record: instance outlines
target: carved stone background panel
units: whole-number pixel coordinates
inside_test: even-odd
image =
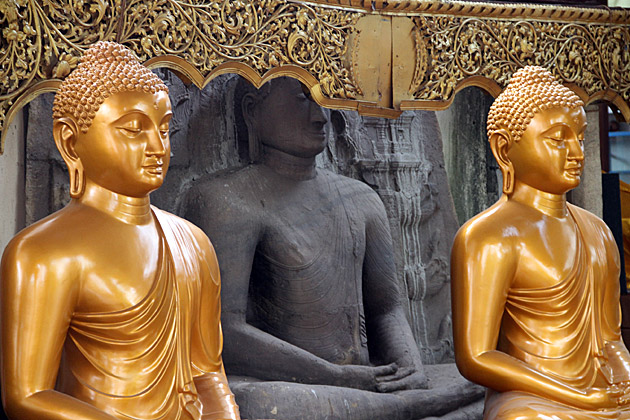
[[[360,116],[355,111],[327,111],[329,121],[326,125],[328,144],[325,152],[318,156],[318,166],[366,183],[378,193],[385,206],[392,233],[398,280],[405,299],[407,315],[424,363],[433,364],[453,361],[450,307],[450,276],[448,262],[452,239],[458,227],[446,176],[442,146],[442,135],[434,111],[408,111],[396,120]],[[170,135],[172,156],[164,186],[151,194],[151,202],[160,208],[184,216],[186,191],[192,186],[217,174],[242,168],[248,162],[239,158],[237,119],[235,115],[235,93],[238,76],[224,75],[216,78],[203,89],[185,85],[169,71],[157,71],[168,86],[174,115],[170,125]],[[49,92],[32,101],[25,116],[29,127],[26,138],[25,181],[25,224],[30,225],[66,205],[70,199],[67,170],[52,138],[52,96]]]

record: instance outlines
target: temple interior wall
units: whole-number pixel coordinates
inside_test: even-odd
[[[493,101],[492,97],[479,88],[469,87],[457,93],[451,106],[447,109],[436,113],[443,136],[445,165],[456,211],[458,221],[460,225],[477,214],[490,206],[500,197],[502,190],[502,182],[501,173],[491,151],[487,140],[486,127],[487,115]]]
[[[24,111],[22,110],[16,116],[7,128],[4,153],[0,158],[0,203],[0,249],[3,249],[13,236],[23,227],[25,222],[24,217],[24,179],[25,175],[24,156]]]
[[[456,95],[452,104],[447,110],[436,112],[442,133],[444,148],[444,160],[458,221],[460,225],[496,202],[502,194],[502,176],[489,145],[486,132],[487,115],[493,100],[491,96],[477,87],[463,89]],[[579,187],[569,192],[566,196],[570,202],[588,210],[602,218],[602,187],[601,176],[599,104],[585,106],[588,125],[584,143],[585,167]]]
[[[587,128],[585,134],[584,149],[585,159],[584,164],[585,166],[581,181],[580,186],[573,190],[568,195],[569,201],[595,214],[601,218],[603,217],[602,186],[601,174],[600,135],[599,105],[590,105],[585,107],[587,122]]]

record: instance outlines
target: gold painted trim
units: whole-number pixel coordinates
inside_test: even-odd
[[[304,2],[297,0],[292,0],[298,2],[324,6],[359,10],[366,12],[387,15],[397,14],[412,17],[418,15],[434,15],[471,16],[493,18],[509,18],[547,20],[563,22],[594,22],[616,24],[630,24],[630,10],[621,8],[610,8],[602,6],[585,7],[520,3],[499,3],[483,2],[431,0],[382,0],[378,1],[366,0],[311,0]]]
[[[83,51],[98,40],[118,41],[132,49],[140,60],[154,67],[163,65],[179,72],[201,87],[218,74],[232,72],[242,74],[256,84],[280,75],[289,75],[303,81],[311,88],[314,98],[323,105],[346,109],[358,109],[370,105],[361,100],[355,101],[357,87],[344,63],[347,37],[362,14],[355,12],[276,0],[243,1],[223,0],[192,3],[186,0],[98,0],[90,2],[79,0],[2,0],[0,4],[0,25],[4,28],[0,34],[0,129],[2,133],[0,154],[3,147],[7,117],[13,115],[27,102],[23,98],[27,91],[29,100],[43,91],[37,89],[42,81],[64,77],[76,66]]]

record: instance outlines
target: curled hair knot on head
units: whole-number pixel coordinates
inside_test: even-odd
[[[101,41],[96,43],[86,51],[77,67],[62,83],[55,96],[53,107],[53,118],[71,117],[77,124],[82,134],[87,132],[101,104],[110,96],[122,91],[142,91],[153,94],[160,92],[168,93],[168,89],[161,79],[139,63],[132,51],[120,44],[113,42]]]
[[[488,139],[494,133],[505,128],[510,134],[512,141],[518,141],[537,112],[548,109],[566,106],[570,109],[584,106],[584,102],[572,91],[560,83],[551,72],[540,66],[527,66],[515,72],[507,86],[493,103],[488,114],[487,129]]]

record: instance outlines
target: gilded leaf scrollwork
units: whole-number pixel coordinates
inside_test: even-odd
[[[159,67],[172,57],[173,68],[187,68],[201,86],[221,71],[237,71],[258,82],[272,69],[317,82],[319,99],[334,107],[363,109],[392,116],[391,109],[375,107],[375,99],[364,95],[367,86],[360,86],[348,57],[362,47],[356,24],[364,17],[376,14],[386,21],[402,17],[413,21],[413,47],[406,43],[392,44],[391,48],[416,48],[399,52],[401,57],[414,57],[402,64],[414,69],[411,82],[397,83],[393,75],[389,83],[405,92],[394,92],[391,96],[405,98],[407,108],[438,106],[451,99],[457,89],[475,76],[499,87],[504,86],[515,69],[529,63],[549,67],[566,82],[574,83],[590,97],[602,93],[618,95],[629,105],[630,97],[630,12],[615,9],[559,8],[537,5],[521,6],[461,1],[411,0],[403,2],[340,0],[256,0],[0,0],[0,131],[11,113],[44,89],[50,90],[77,65],[83,50],[96,41],[111,40],[123,43],[133,49],[141,61],[153,60]],[[368,63],[362,73],[391,65],[393,51],[383,51],[381,63]],[[379,78],[366,77],[368,84]],[[630,104],[625,110],[630,116]]]
[[[351,99],[356,96],[357,88],[349,70],[344,67],[342,59],[346,51],[346,41],[361,13],[316,7],[277,0],[246,1],[242,0],[69,0],[0,0],[0,24],[3,28],[0,37],[0,129],[2,129],[7,112],[21,94],[41,81],[63,78],[77,65],[83,50],[99,40],[110,40],[122,43],[133,49],[141,61],[167,55],[174,55],[185,60],[207,80],[219,65],[231,62],[238,62],[246,65],[261,77],[272,68],[291,65],[301,68],[318,80],[323,94],[330,98]]]
[[[82,0],[60,1],[44,0],[40,1],[24,0],[1,0],[0,5],[0,25],[3,29],[0,35],[0,119],[0,130],[5,119],[8,109],[19,95],[38,81],[64,77],[76,66],[83,50],[91,44],[99,40],[113,40],[117,11],[116,4],[111,4],[103,0],[88,1]]]
[[[472,76],[482,76],[495,82],[501,87],[505,86],[514,71],[525,65],[538,65],[549,68],[566,83],[573,83],[590,96],[610,89],[616,92],[626,101],[630,101],[630,28],[626,25],[609,25],[597,23],[570,23],[547,21],[506,20],[444,16],[419,16],[414,18],[417,33],[416,38],[423,41],[424,55],[430,61],[421,69],[417,69],[411,88],[415,100],[448,100],[452,97],[458,84]]]
[[[296,65],[306,70],[318,79],[325,95],[332,98],[354,98],[357,89],[349,71],[341,63],[346,50],[346,38],[360,14],[275,0],[246,1],[236,0],[191,3],[187,1],[172,0],[140,1],[128,1],[125,26],[119,41],[133,49],[142,60],[166,54],[178,55],[193,65],[205,76],[220,64],[231,61],[237,61],[247,65],[262,76],[269,69],[285,65]]]

